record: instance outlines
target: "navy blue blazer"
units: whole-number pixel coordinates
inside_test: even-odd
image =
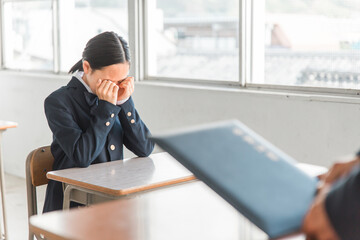
[[[360,166],[356,166],[348,177],[343,178],[336,182],[327,196],[325,202],[325,207],[331,223],[339,236],[343,240],[360,240]]]
[[[135,108],[131,97],[126,102],[119,106],[114,105],[104,100],[99,100],[96,95],[88,92],[84,86],[77,78],[73,77],[66,87],[64,86],[50,94],[46,99],[44,104],[46,117],[50,128],[53,134],[53,141],[51,145],[51,150],[55,160],[53,166],[53,170],[65,169],[75,167],[87,167],[91,164],[99,163],[123,159],[123,144],[136,155],[142,157],[150,155],[154,147],[153,142],[148,139],[149,131],[141,119]],[[62,209],[63,199],[63,190],[60,182],[50,180],[46,191],[46,195],[43,212],[47,212],[55,210]]]

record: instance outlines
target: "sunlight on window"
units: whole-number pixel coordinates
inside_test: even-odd
[[[148,75],[155,76],[178,78],[239,81],[239,33],[239,6],[237,0],[225,0],[221,1],[201,0],[184,1],[182,0],[149,0],[147,4],[148,17],[146,21],[147,33],[147,51]]]
[[[255,31],[264,32],[262,40],[258,38],[256,42],[256,47],[260,48],[261,41],[264,49],[262,53],[264,57],[254,55],[254,58],[263,59],[264,63],[263,77],[254,77],[252,82],[257,83],[289,85],[350,88],[360,88],[360,4],[359,0],[341,1],[334,0],[312,1],[305,1],[265,0],[265,16],[262,23],[254,26]],[[264,9],[258,13],[264,15]],[[254,65],[254,71],[258,70]]]
[[[53,54],[52,31],[52,18],[51,1],[27,1],[25,2],[4,2],[4,26],[3,30],[4,44],[4,67],[12,69],[35,70],[53,70]]]
[[[88,40],[100,33],[106,31],[113,31],[124,37],[127,41],[128,37],[128,17],[127,0],[107,0],[109,1],[95,0],[88,1],[80,0],[60,0],[59,4],[60,8],[60,54],[61,58],[60,65],[61,72],[68,72],[71,67],[78,61],[81,59],[83,50]]]

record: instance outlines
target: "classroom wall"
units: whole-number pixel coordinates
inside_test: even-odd
[[[228,119],[239,119],[277,146],[299,161],[327,166],[338,156],[356,151],[360,146],[360,130],[357,126],[360,118],[360,102],[359,98],[321,96],[305,94],[278,93],[255,91],[183,86],[179,85],[161,84],[145,82],[136,84],[134,99],[137,108],[149,128],[154,132],[195,124]],[[50,144],[52,138],[43,111],[43,102],[46,96],[54,90],[68,82],[69,77],[49,74],[33,74],[18,72],[0,71],[0,119],[16,121],[20,124],[17,128],[7,130],[3,135],[3,154],[6,172],[23,177],[25,176],[25,160],[28,153],[36,147]],[[127,151],[126,157],[133,156]]]

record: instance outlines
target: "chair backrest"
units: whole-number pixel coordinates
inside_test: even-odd
[[[33,187],[34,186],[40,186],[48,183],[48,180],[46,176],[47,172],[52,170],[54,159],[51,152],[50,146],[44,146],[46,147],[41,147],[31,152],[28,157],[29,158],[30,170],[30,175]]]
[[[36,149],[29,153],[26,160],[26,179],[27,191],[28,213],[28,217],[37,214],[37,204],[36,187],[43,185],[48,183],[48,180],[46,176],[47,172],[52,170],[53,166],[54,159],[51,152],[50,146],[45,146]],[[33,233],[29,232],[29,239],[33,240]]]

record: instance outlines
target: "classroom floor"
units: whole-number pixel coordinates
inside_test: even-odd
[[[28,231],[27,208],[26,185],[25,179],[11,175],[5,173],[6,195],[5,193],[6,201],[7,224],[8,226],[8,240],[24,240],[28,239]],[[38,189],[38,197],[39,203],[38,207],[41,212],[45,194],[46,186],[39,186]]]

